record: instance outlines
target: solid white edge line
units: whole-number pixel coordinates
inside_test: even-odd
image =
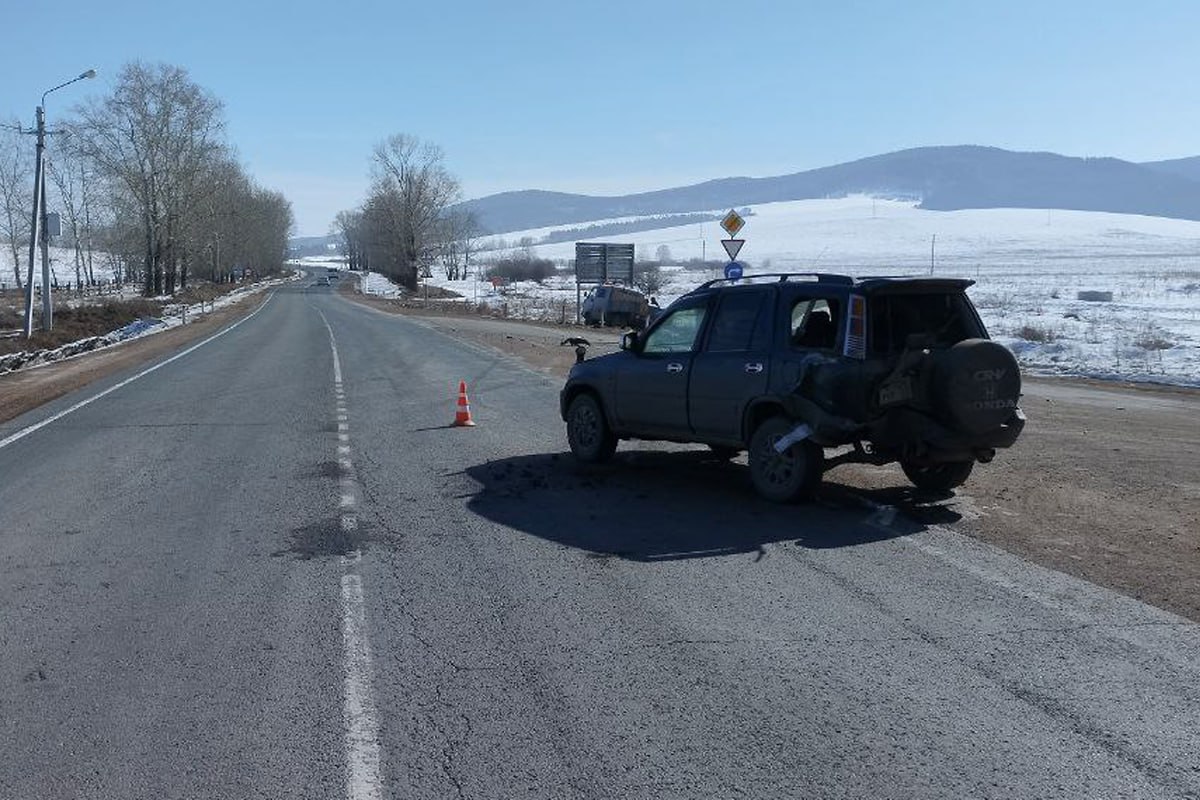
[[[275,296],[273,291],[261,305],[245,317],[213,335],[165,360],[158,363],[132,376],[45,419],[12,434],[0,440],[0,450],[48,425],[71,414],[133,382],[185,356],[233,330],[259,313],[270,301]]]

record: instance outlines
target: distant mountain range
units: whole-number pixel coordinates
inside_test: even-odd
[[[488,233],[499,234],[540,227],[569,226],[626,216],[661,216],[665,228],[682,215],[764,203],[865,194],[895,198],[910,198],[926,209],[1019,208],[1091,210],[1200,220],[1200,156],[1136,164],[1113,158],[1079,158],[1041,152],[1016,152],[990,147],[966,145],[909,149],[784,176],[758,178],[732,177],[687,186],[619,196],[597,196],[535,190],[505,192],[465,202],[462,206],[473,211]],[[291,240],[293,256],[326,254],[337,243],[337,236],[297,237]],[[581,230],[580,235],[603,235]]]
[[[912,199],[928,210],[952,210],[974,208],[1048,208],[1115,212],[1200,220],[1200,156],[1139,164],[1112,158],[1078,158],[1049,153],[1014,152],[997,148],[969,145],[910,149],[783,176],[760,178],[727,178],[676,188],[611,197],[532,190],[506,192],[464,202],[489,232],[496,234],[539,227],[567,225],[625,216],[668,215],[774,202],[863,194]]]

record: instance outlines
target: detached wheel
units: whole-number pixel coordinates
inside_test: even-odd
[[[617,438],[610,430],[600,404],[592,394],[584,393],[575,397],[568,408],[567,419],[567,435],[570,448],[575,457],[582,463],[601,463],[610,459],[617,448]]]
[[[820,447],[808,439],[790,446],[780,454],[774,447],[780,439],[794,430],[798,423],[783,417],[773,417],[762,423],[755,431],[750,442],[748,461],[752,482],[757,492],[764,498],[774,502],[787,503],[811,496],[819,486],[823,472],[824,455]]]
[[[969,478],[975,462],[966,462],[952,462],[930,465],[918,465],[908,462],[901,462],[901,466],[908,479],[918,488],[931,491],[947,491],[961,486]]]

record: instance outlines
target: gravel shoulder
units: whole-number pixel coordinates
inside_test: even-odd
[[[825,475],[825,495],[861,495],[929,522],[952,524],[955,530],[993,544],[1029,560],[1101,585],[1200,622],[1200,429],[1200,391],[1083,380],[1026,377],[1023,404],[1029,423],[1016,447],[1000,453],[992,464],[981,466],[953,498],[923,498],[910,488],[898,467],[843,466]],[[572,348],[559,346],[564,337],[582,335],[593,343],[593,355],[617,348],[617,332],[548,325],[415,308],[343,291],[346,298],[386,311],[414,316],[442,332],[518,357],[535,370],[562,379],[575,358]]]

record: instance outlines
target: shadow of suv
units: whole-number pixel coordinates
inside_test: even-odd
[[[1012,353],[990,339],[966,292],[973,280],[913,277],[859,279],[831,274],[774,274],[708,282],[674,302],[646,332],[625,334],[620,352],[575,364],[559,400],[572,452],[583,463],[610,459],[620,438],[704,443],[724,457],[746,450],[755,490],[772,501],[792,501],[814,491],[824,471],[843,463],[900,464],[908,478],[919,488],[944,491],[963,484],[976,462],[985,463],[1016,441],[1026,420],[1019,407],[1020,373]],[[851,448],[829,459],[826,448]]]

